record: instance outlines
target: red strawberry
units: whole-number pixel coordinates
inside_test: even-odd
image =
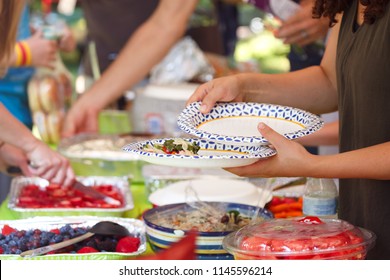
[[[135,252],[137,251],[140,244],[140,239],[137,237],[127,236],[122,238],[118,241],[118,242],[116,246],[116,252],[128,253]]]
[[[8,235],[12,233],[12,232],[16,232],[17,230],[11,227],[7,224],[5,224],[2,229],[2,234],[4,235]]]
[[[99,252],[99,251],[92,247],[86,246],[84,247],[83,247],[76,252],[80,254],[87,253],[94,253]]]

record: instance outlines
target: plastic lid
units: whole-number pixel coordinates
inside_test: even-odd
[[[373,246],[376,238],[375,234],[365,229],[356,227],[345,221],[334,219],[322,219],[307,216],[303,218],[277,219],[270,220],[257,224],[247,226],[231,234],[224,239],[223,246],[230,253],[241,259],[364,259],[368,250]]]

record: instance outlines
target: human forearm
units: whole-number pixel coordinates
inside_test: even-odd
[[[317,156],[310,162],[311,170],[308,176],[317,177],[340,178],[359,178],[383,180],[390,180],[390,142],[385,143],[352,151],[334,155],[322,156]]]
[[[21,149],[26,152],[32,149],[36,144],[39,140],[33,136],[29,129],[27,128],[10,114],[8,110],[0,103],[0,113],[1,117],[0,126],[0,141],[2,141],[13,145]]]
[[[322,128],[318,131],[312,134],[303,137],[297,140],[297,141],[303,145],[308,146],[319,146],[338,145],[339,133],[339,121],[335,121],[330,123],[325,123],[324,127]]]
[[[186,29],[188,20],[193,11],[197,1],[193,0],[188,1],[172,0],[160,1],[158,8],[146,22],[138,28],[128,41],[116,59],[88,92],[82,97],[91,101],[93,97],[95,107],[100,110],[118,98],[127,90],[132,87],[138,82],[147,76],[153,66],[160,62],[178,40],[184,33]],[[96,96],[99,96],[98,101]]]
[[[239,86],[240,90],[244,93],[244,100],[253,102],[272,103],[300,108],[318,114],[335,111],[337,102],[337,93],[324,73],[321,67],[315,66],[298,71],[282,74],[243,74],[238,76]]]

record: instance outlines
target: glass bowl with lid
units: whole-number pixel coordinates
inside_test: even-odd
[[[342,260],[352,260],[365,259],[367,252],[375,245],[376,235],[372,232],[363,228],[356,227],[345,221],[337,219],[322,219],[309,216],[305,217],[282,219],[274,219],[246,226],[226,236],[223,241],[223,248],[235,257],[235,259],[267,260],[290,259],[319,259]]]

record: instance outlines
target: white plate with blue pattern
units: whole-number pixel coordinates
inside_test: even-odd
[[[288,139],[296,139],[311,134],[319,129],[323,126],[323,122],[319,116],[303,110],[279,105],[259,103],[246,103],[242,102],[234,103],[217,103],[208,114],[202,114],[199,110],[201,102],[194,102],[186,107],[178,117],[178,125],[181,130],[191,135],[212,141],[234,145],[245,146],[268,145],[268,141],[261,135],[257,128],[258,122],[263,122],[268,125],[280,134],[284,135]]]
[[[133,143],[127,145],[123,147],[124,151],[138,155],[140,159],[153,164],[165,165],[178,167],[201,168],[225,168],[242,166],[251,164],[263,158],[267,158],[276,154],[276,151],[267,146],[235,146],[209,141],[204,139],[192,138],[186,138],[185,140],[191,143],[196,142],[200,147],[198,154],[194,156],[174,154],[165,154],[146,151],[144,149],[145,145],[162,145],[167,140],[174,139],[172,138],[162,138]]]

